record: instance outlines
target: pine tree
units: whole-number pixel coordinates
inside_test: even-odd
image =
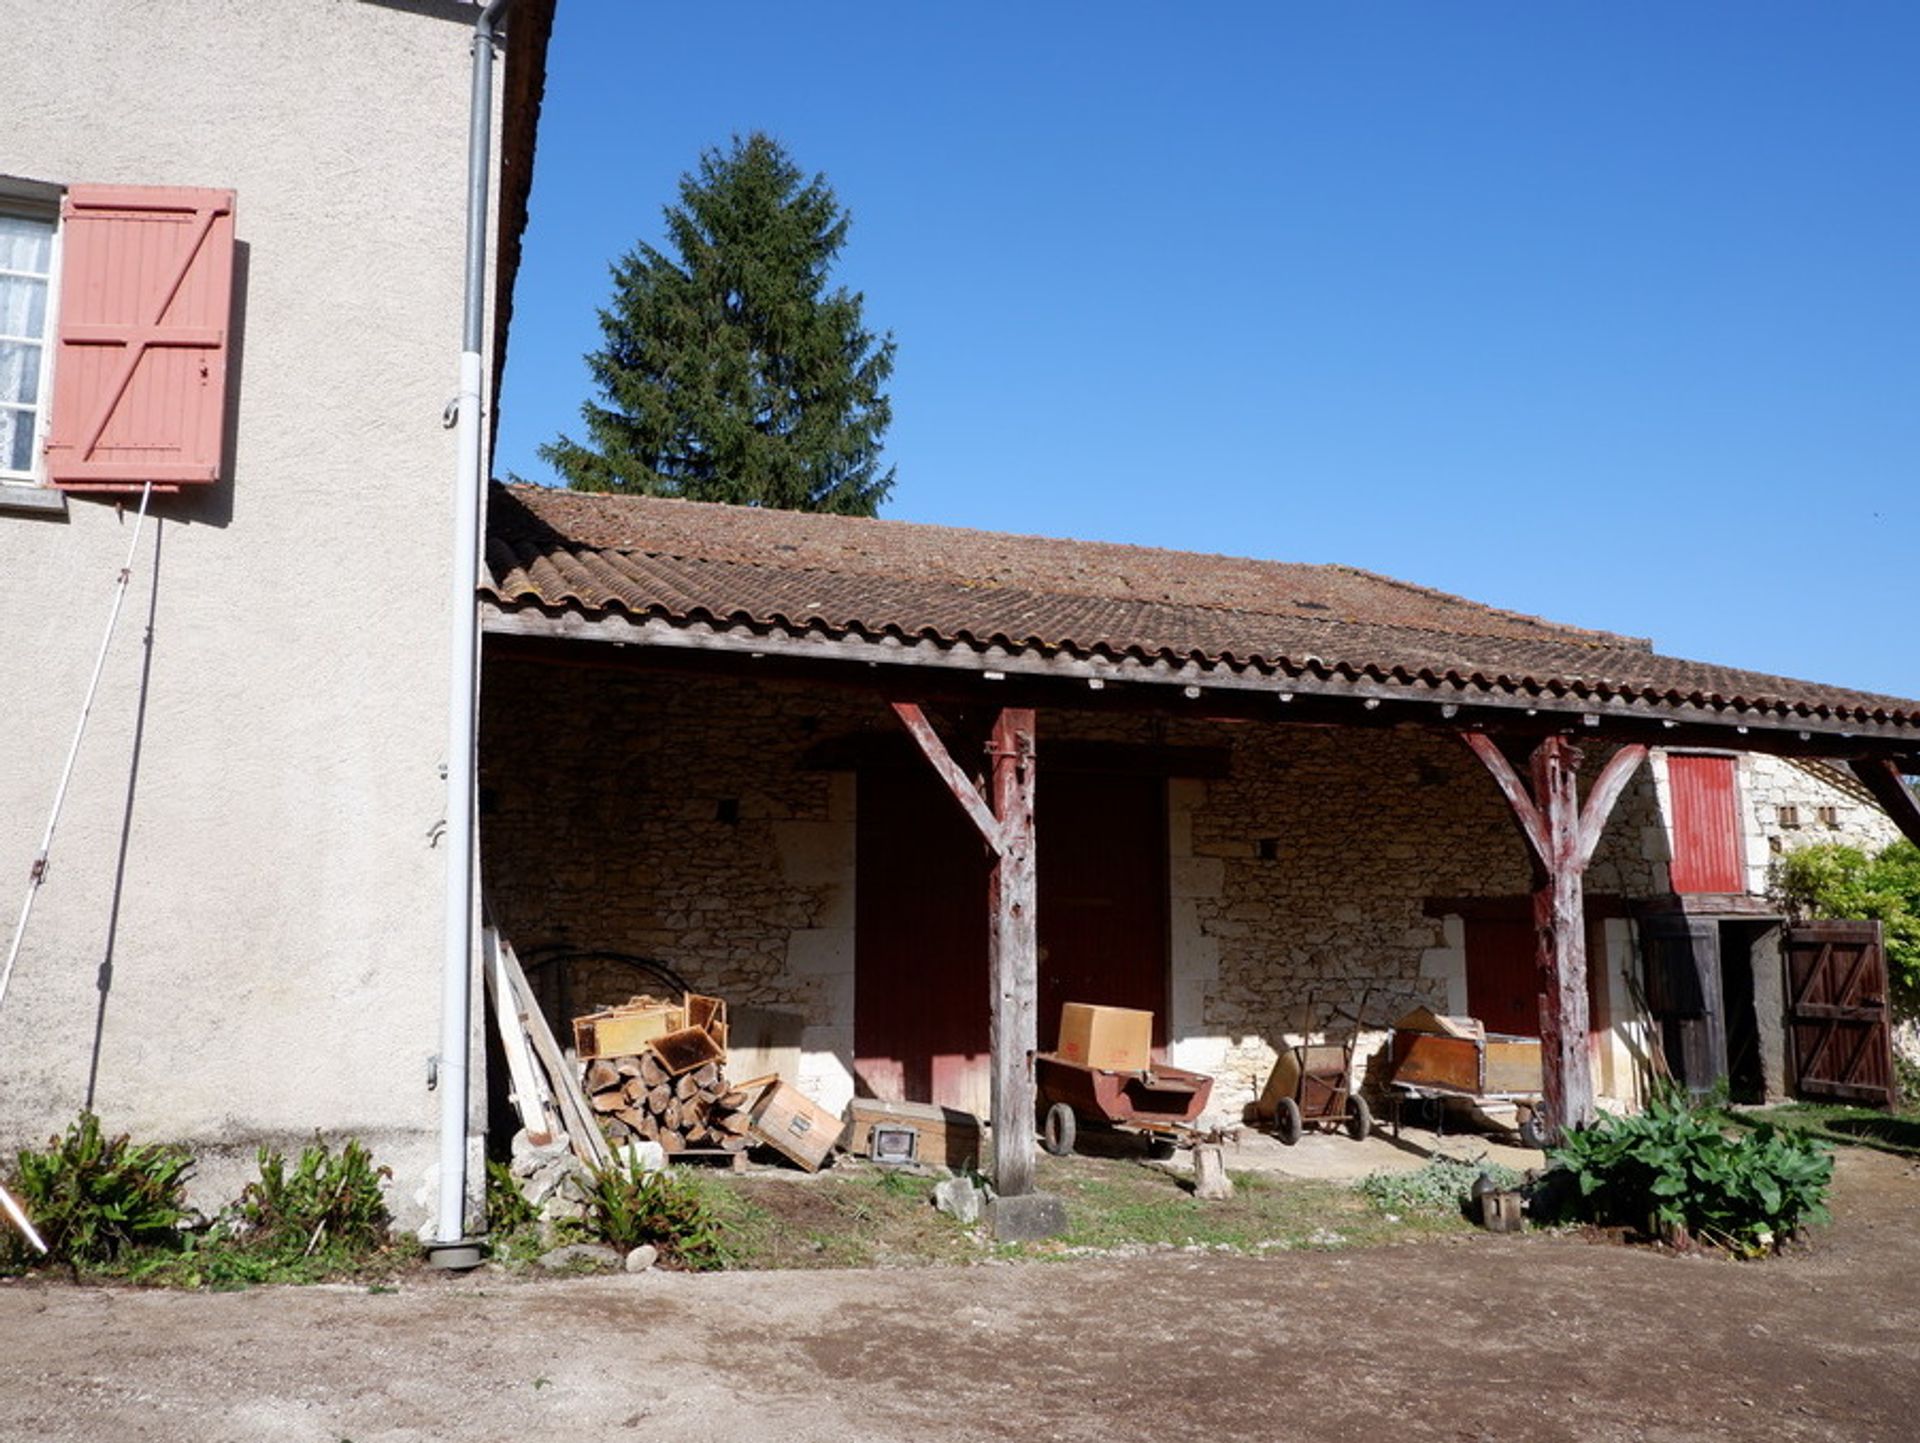
[[[539,452],[574,489],[650,494],[870,516],[892,488],[894,471],[880,469],[880,443],[892,410],[882,388],[893,370],[894,341],[863,329],[861,294],[827,289],[829,265],[844,244],[850,220],[821,174],[808,181],[776,141],[757,133],[703,153],[695,174],[682,175],[678,204],[663,209],[671,256],[643,242],[612,268],[615,296],[599,317],[606,345],[587,358],[600,399],[582,407],[588,442],[562,437]]]

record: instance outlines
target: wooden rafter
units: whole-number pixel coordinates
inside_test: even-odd
[[[1906,783],[1899,767],[1889,760],[1879,758],[1867,760],[1855,760],[1850,764],[1852,770],[1908,840],[1920,846],[1920,799]]]

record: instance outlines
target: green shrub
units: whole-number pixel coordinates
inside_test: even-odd
[[[1379,1172],[1366,1175],[1356,1185],[1357,1190],[1382,1210],[1398,1213],[1447,1214],[1465,1209],[1475,1182],[1484,1172],[1501,1189],[1518,1187],[1522,1181],[1520,1173],[1499,1163],[1479,1162],[1435,1156],[1413,1171]]]
[[[1556,1190],[1574,1217],[1594,1222],[1642,1227],[1677,1241],[1690,1237],[1721,1246],[1741,1257],[1777,1250],[1805,1222],[1825,1220],[1824,1198],[1832,1176],[1831,1152],[1811,1139],[1764,1124],[1745,1134],[1728,1137],[1712,1113],[1689,1104],[1675,1088],[1664,1091],[1638,1116],[1610,1117],[1571,1133],[1548,1158],[1564,1185]]]
[[[1837,844],[1818,844],[1789,851],[1776,864],[1774,884],[1786,909],[1796,917],[1880,920],[1892,984],[1910,999],[1920,988],[1920,848],[1905,840],[1893,843],[1872,858],[1858,848]]]
[[[496,1236],[510,1235],[532,1226],[539,1219],[539,1211],[527,1198],[508,1164],[498,1160],[489,1160],[486,1165],[485,1202],[485,1216],[489,1232]]]
[[[693,1271],[723,1268],[727,1260],[720,1223],[697,1182],[664,1169],[647,1172],[632,1158],[594,1171],[589,1179],[587,1203],[591,1228],[602,1241],[624,1251],[647,1243],[657,1247],[663,1257]]]
[[[375,1166],[363,1144],[351,1138],[337,1154],[317,1136],[289,1174],[284,1153],[263,1146],[258,1153],[259,1178],[246,1185],[227,1218],[233,1232],[248,1250],[265,1255],[311,1257],[323,1251],[337,1258],[376,1251],[387,1242],[390,1219],[382,1184],[392,1176],[389,1167]]]
[[[79,1267],[110,1263],[126,1251],[146,1247],[177,1248],[190,1215],[183,1192],[193,1159],[184,1149],[164,1144],[134,1145],[128,1136],[106,1137],[95,1114],[83,1111],[63,1135],[51,1137],[45,1150],[21,1149],[8,1187],[35,1225],[49,1251],[44,1257],[36,1253],[9,1227],[3,1226],[7,1259],[16,1264],[45,1262]]]

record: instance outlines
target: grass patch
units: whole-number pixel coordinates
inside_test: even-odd
[[[1766,1124],[1804,1133],[1835,1145],[1867,1147],[1905,1157],[1920,1158],[1920,1111],[1906,1110],[1897,1113],[1840,1104],[1793,1102],[1765,1109],[1728,1111],[1726,1121],[1748,1129]]]
[[[848,1167],[814,1179],[714,1176],[705,1185],[733,1267],[789,1269],[953,1265],[998,1258],[1043,1260],[1190,1247],[1251,1255],[1281,1250],[1362,1247],[1467,1230],[1462,1219],[1423,1215],[1390,1218],[1346,1187],[1235,1172],[1236,1196],[1224,1202],[1197,1203],[1183,1179],[1133,1159],[1041,1159],[1037,1186],[1065,1199],[1070,1229],[1060,1237],[1023,1245],[996,1245],[983,1227],[966,1228],[932,1208],[929,1198],[934,1182],[923,1175]]]

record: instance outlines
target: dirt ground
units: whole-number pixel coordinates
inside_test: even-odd
[[[0,1287],[0,1438],[63,1440],[354,1440],[834,1440],[1333,1440],[1909,1440],[1920,1430],[1920,1167],[1857,1150],[1840,1157],[1836,1221],[1807,1253],[1762,1265],[1686,1259],[1559,1236],[1483,1236],[1370,1250],[1244,1258],[1172,1252],[1127,1259],[893,1271],[614,1277],[513,1284],[485,1274],[409,1282],[392,1294],[347,1287],[189,1295],[16,1282]]]

